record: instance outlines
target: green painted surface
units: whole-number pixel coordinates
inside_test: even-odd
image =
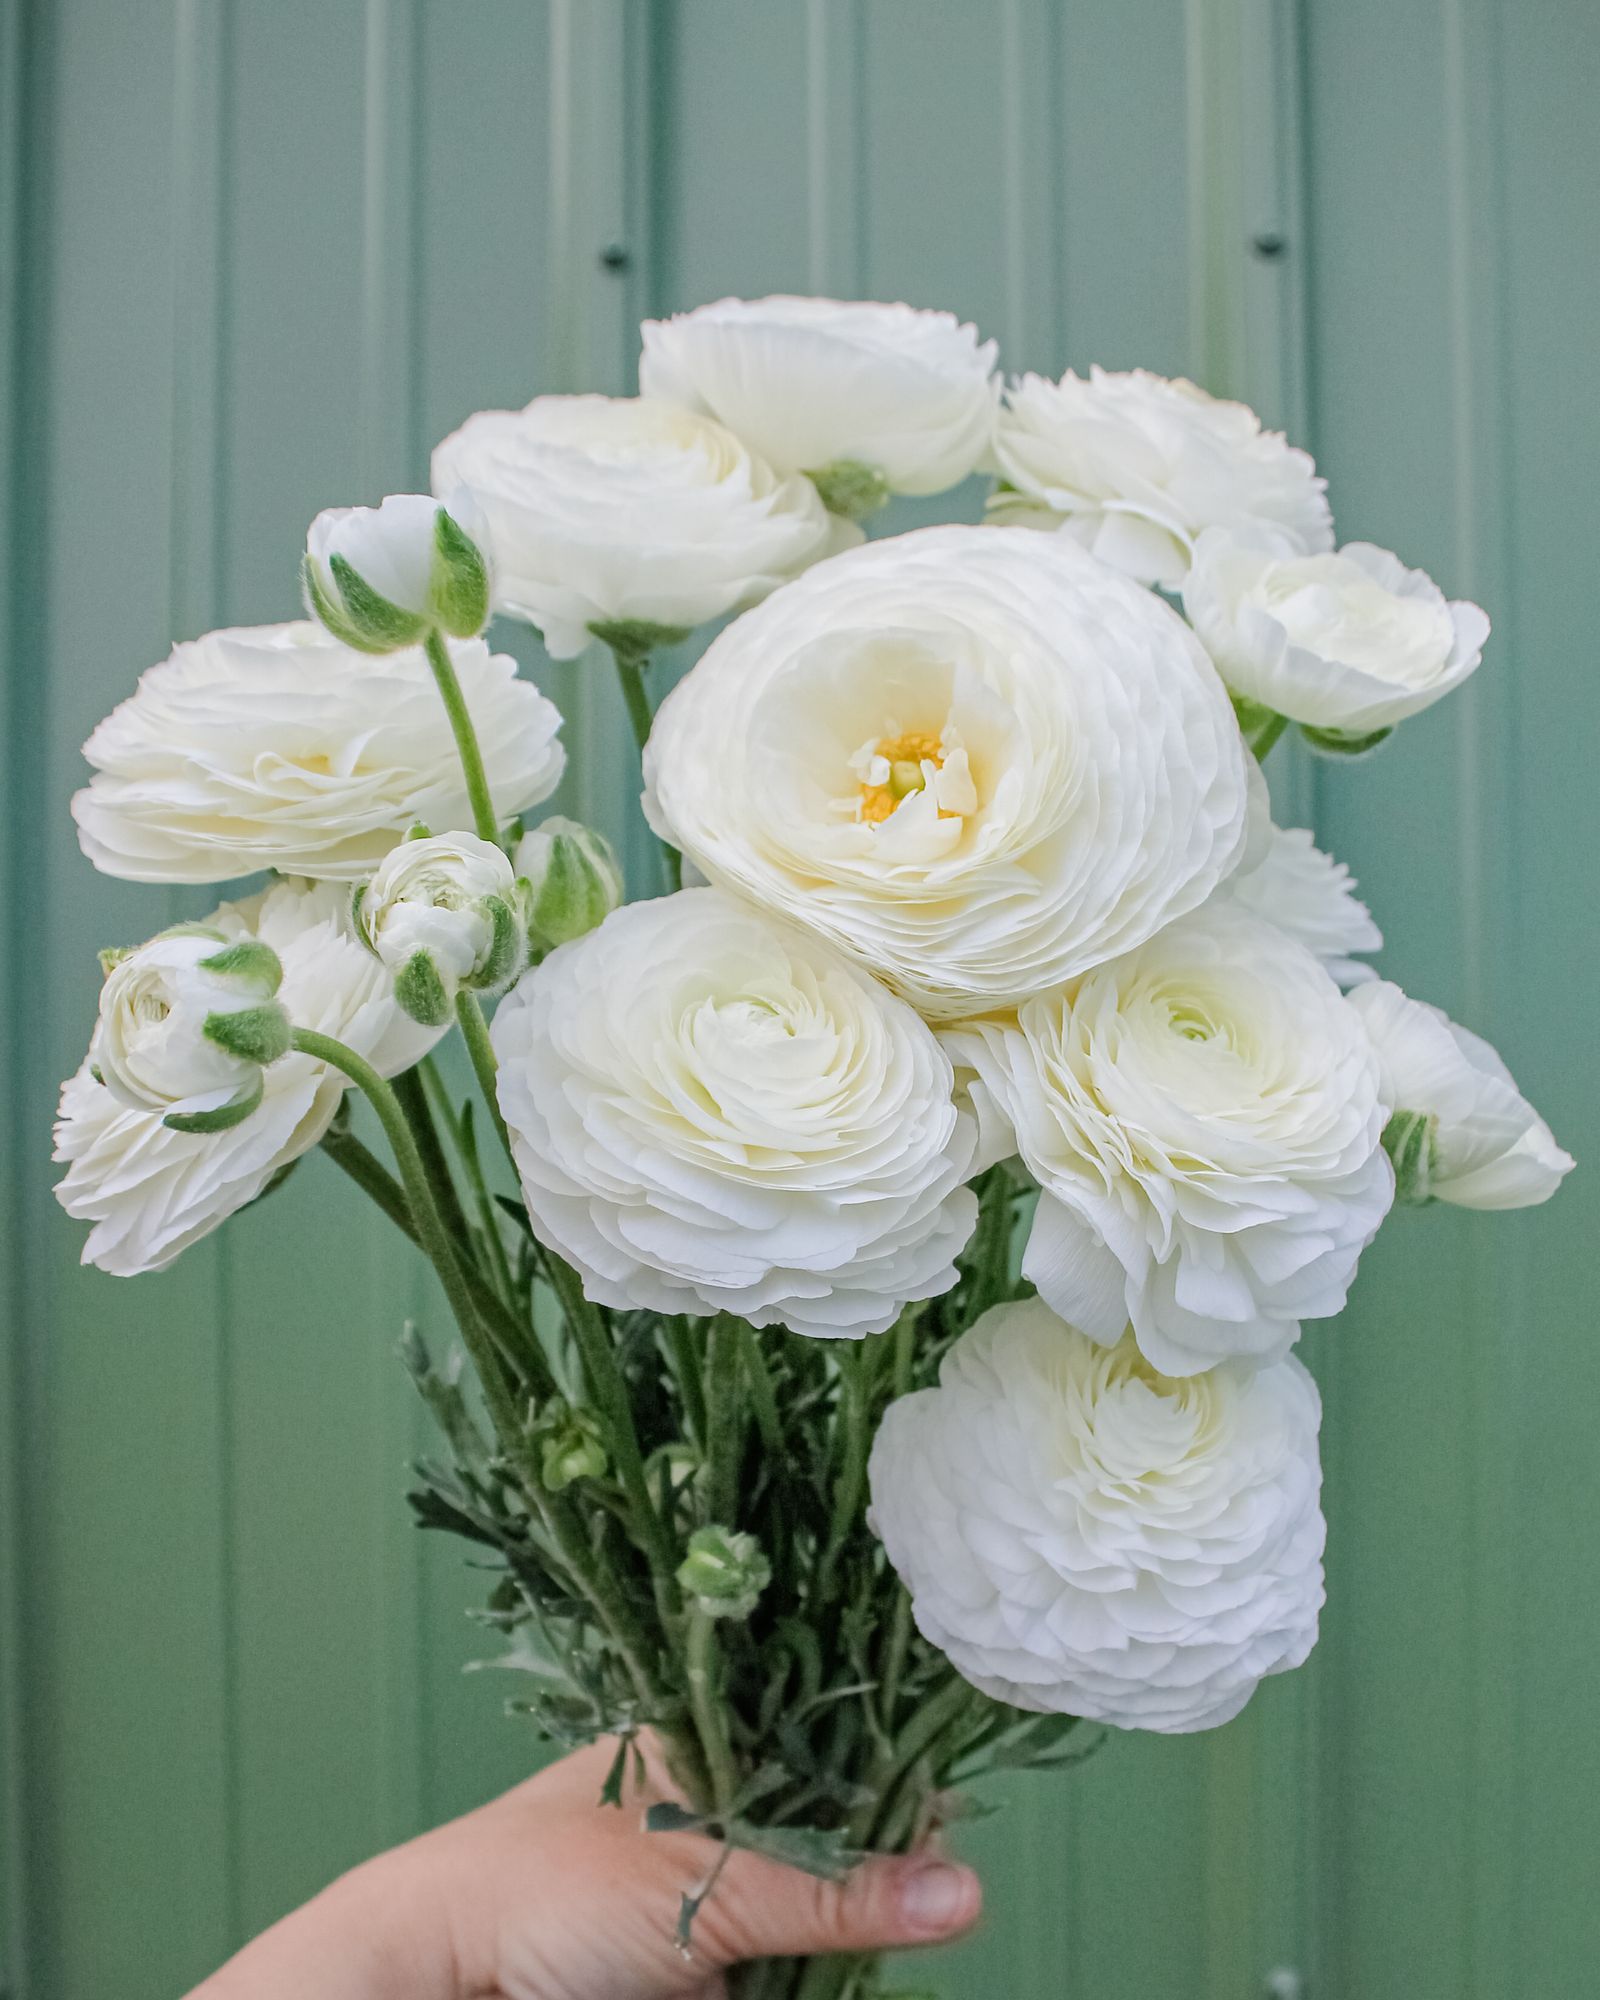
[[[998,336],[1010,367],[1145,363],[1251,393],[1319,450],[1345,531],[1395,543],[1496,617],[1491,663],[1471,690],[1358,770],[1285,775],[1365,881],[1393,941],[1387,966],[1494,1037],[1575,1150],[1600,1155],[1594,1039],[1593,790],[1600,708],[1590,655],[1588,491],[1600,446],[1588,373],[1599,309],[1592,227],[1600,16],[1580,0],[1348,0],[1303,8],[1262,0],[8,0],[0,10],[0,279],[4,280],[5,616],[6,1344],[0,1354],[4,1965],[15,2000],[162,2000],[344,1863],[509,1781],[535,1753],[473,1658],[472,1581],[451,1549],[412,1536],[400,1496],[418,1426],[391,1350],[402,1317],[433,1312],[420,1280],[314,1158],[267,1207],[158,1278],[127,1285],[81,1270],[42,1165],[56,1080],[77,1063],[91,1018],[94,949],[198,903],[96,878],[78,858],[66,812],[83,735],[176,635],[292,611],[294,556],[312,511],[421,481],[429,444],[470,410],[556,387],[630,387],[637,318],[734,290],[827,289],[954,306]],[[1119,1740],[1072,1780],[1034,1780],[973,1837],[992,1884],[988,1929],[935,1975],[952,2000],[1247,2000],[1283,1965],[1326,2000],[1497,2000],[1589,1990],[1599,1953],[1600,1756],[1592,1723],[1598,1375],[1586,1254],[1600,1220],[1586,1173],[1546,1212],[1499,1221],[1415,1220],[1379,1245],[1346,1320],[1306,1343],[1327,1394],[1331,1603],[1316,1667],[1268,1686],[1243,1721],[1201,1741]],[[576,809],[620,823],[630,759],[610,683],[516,645],[570,715]],[[1278,232],[1288,255],[1254,259],[1250,237]]]

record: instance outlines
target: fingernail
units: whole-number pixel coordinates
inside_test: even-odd
[[[923,1935],[935,1935],[953,1928],[969,1918],[976,1896],[976,1879],[969,1869],[940,1862],[922,1865],[905,1879],[900,1892],[901,1913],[908,1927]]]

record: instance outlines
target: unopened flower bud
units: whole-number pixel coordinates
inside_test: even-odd
[[[828,512],[851,522],[859,522],[874,514],[886,504],[890,496],[889,482],[881,469],[858,460],[841,459],[810,472],[809,476]]]
[[[623,901],[623,877],[614,851],[602,835],[576,821],[554,815],[525,835],[517,847],[514,860],[522,891],[530,939],[548,949],[589,933]]]
[[[221,932],[180,926],[131,951],[101,954],[106,971],[91,1049],[92,1070],[119,1101],[133,1109],[161,1112],[168,1127],[200,1133],[225,1129],[249,1115],[262,1098],[262,1069],[289,1051],[292,1030],[287,1013],[275,997],[283,972],[271,947],[251,937],[229,941]]]
[[[511,865],[500,848],[470,833],[456,832],[405,840],[393,848],[355,897],[355,916],[361,938],[395,974],[395,998],[407,1014],[426,1026],[446,1023],[461,988],[494,993],[509,983],[525,963],[526,942]]]
[[[578,1478],[601,1478],[607,1469],[608,1458],[598,1420],[586,1409],[572,1407],[558,1397],[545,1410],[540,1422],[541,1476],[547,1490],[558,1493]]]
[[[718,1526],[709,1526],[697,1530],[689,1537],[688,1554],[676,1573],[678,1583],[700,1614],[712,1618],[748,1618],[771,1578],[770,1566],[754,1536]]]
[[[426,495],[389,495],[378,508],[327,509],[312,522],[301,574],[308,608],[339,640],[363,652],[386,653],[418,644],[434,629],[460,639],[477,635],[488,621],[490,605],[490,567],[479,540],[482,532],[477,509],[464,492],[444,504]]]

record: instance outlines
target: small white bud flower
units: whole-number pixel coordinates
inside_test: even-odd
[[[460,988],[492,992],[503,988],[524,965],[526,936],[516,908],[516,885],[511,865],[500,848],[472,834],[457,832],[405,840],[391,851],[356,897],[356,917],[361,937],[396,976],[396,1000],[414,1020],[440,1026],[447,1018]]]
[[[621,869],[612,847],[602,835],[579,822],[553,815],[523,836],[513,855],[516,873],[523,886],[524,905],[530,939],[546,949],[573,940],[596,928],[623,900],[624,887]]]
[[[689,1539],[687,1556],[676,1573],[678,1583],[699,1613],[710,1618],[747,1618],[770,1581],[772,1571],[754,1536],[714,1525],[696,1529]]]
[[[433,628],[460,639],[478,635],[489,616],[490,570],[483,548],[481,516],[464,491],[444,503],[425,495],[392,495],[376,509],[362,507],[325,510],[311,524],[301,576],[308,608],[339,640],[367,653],[388,653],[420,643]]]
[[[191,927],[168,932],[129,952],[110,954],[89,1058],[95,1074],[118,1101],[131,1109],[159,1112],[174,1130],[204,1132],[226,1129],[248,1115],[261,1100],[263,1067],[288,1052],[291,1032],[288,1015],[275,997],[283,973],[273,949],[256,939],[229,941],[216,931]]]

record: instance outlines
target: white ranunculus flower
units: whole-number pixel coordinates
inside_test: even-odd
[[[261,869],[351,881],[364,877],[417,821],[438,828],[473,824],[470,801],[432,672],[420,648],[378,657],[352,651],[307,622],[219,631],[177,647],[94,732],[83,750],[96,774],[72,802],[82,849],[102,873],[150,882],[221,882]],[[480,742],[496,811],[505,818],[543,801],[554,789],[563,770],[559,712],[532,684],[518,679],[515,661],[476,639],[449,643],[452,660]]]
[[[243,947],[214,928],[185,927],[161,935],[110,960],[102,988],[89,1060],[120,1105],[177,1119],[203,1119],[231,1123],[247,1113],[259,1096],[263,1069],[287,1050],[289,1023],[276,994],[283,970],[269,947]]]
[[[961,1338],[942,1363],[940,1386],[897,1399],[886,1411],[870,1457],[871,1520],[909,1592],[918,1629],[980,1690],[1023,1709],[1074,1714],[1126,1728],[1178,1733],[1213,1727],[1239,1713],[1263,1676],[1301,1665],[1314,1645],[1323,1592],[1317,1388],[1294,1358],[1256,1369],[1237,1362],[1175,1380],[1155,1371],[1130,1339],[1100,1347],[1033,1299],[992,1308]]]
[[[874,543],[822,565],[725,630],[660,708],[646,757],[646,814],[714,882],[803,922],[834,942],[932,1017],[951,1017],[1013,1004],[1135,944],[1206,897],[1235,863],[1244,841],[1248,760],[1224,689],[1181,620],[1162,603],[1059,537],[947,526]]]
[[[943,1293],[976,1219],[976,1199],[963,1185],[975,1133],[952,1101],[952,1072],[933,1035],[911,1010],[815,940],[704,888],[618,909],[597,930],[556,950],[502,1001],[493,1024],[501,1103],[536,1233],[577,1268],[588,1296],[608,1306],[706,1314],[722,1310],[810,1335],[854,1337],[886,1329],[906,1301]]]
[[[483,521],[469,494],[448,495],[447,504],[428,495],[390,495],[377,507],[344,507],[320,512],[311,523],[302,575],[308,610],[339,638],[363,651],[385,653],[420,642],[432,626],[461,639],[477,635],[489,619],[490,574]]]
[[[1331,515],[1311,457],[1261,427],[1255,413],[1242,404],[1214,399],[1191,382],[1136,371],[1115,374],[1095,367],[1086,381],[1069,370],[1058,382],[1028,374],[1009,388],[996,430],[995,459],[1005,484],[994,500],[999,519],[1061,525],[1103,560],[1144,582],[1175,588],[1189,569],[1197,539],[1207,528],[1268,528],[1290,549],[1310,553],[1332,548]]]
[[[952,1059],[975,1074],[1013,1125],[1018,1151],[1043,1190],[1022,1268],[1046,1300],[1093,1338],[1114,1344],[1129,1321],[1153,1366],[1186,1376],[1232,1356],[1274,1361],[1290,1349],[1304,1320],[1340,1310],[1360,1254],[1391,1204],[1394,1180],[1380,1141],[1384,1120],[1376,1061],[1361,1021],[1307,948],[1228,899],[1217,899],[1125,956],[1023,1006],[1016,1022],[980,1022],[945,1037]]]
[[[574,658],[589,645],[594,627],[633,626],[679,634],[754,601],[839,545],[840,531],[806,480],[776,474],[719,422],[660,400],[577,395],[540,397],[521,411],[480,411],[435,449],[431,470],[436,491],[467,490],[487,522],[495,561],[495,607],[536,625],[554,658]]]
[[[642,390],[711,413],[781,471],[811,475],[853,466],[878,476],[888,491],[917,495],[941,492],[973,472],[989,447],[999,392],[994,370],[997,348],[951,314],[890,304],[776,296],[757,300],[725,299],[673,318],[643,325]]]
[[[410,1016],[429,1025],[445,1025],[459,990],[499,991],[523,967],[527,942],[516,904],[516,877],[502,849],[476,835],[462,832],[408,839],[392,849],[357,895],[356,918],[361,937],[396,976],[397,998]]]
[[[1310,727],[1354,736],[1389,729],[1462,683],[1479,664],[1490,621],[1475,603],[1448,600],[1424,572],[1406,569],[1393,554],[1365,543],[1349,543],[1336,553],[1287,554],[1269,538],[1217,533],[1202,537],[1184,589],[1184,606],[1197,634],[1233,691]]]
[[[1378,982],[1351,995],[1378,1055],[1383,1103],[1393,1117],[1385,1140],[1394,1152],[1403,1195],[1414,1200],[1434,1199],[1473,1209],[1510,1209],[1547,1201],[1575,1161],[1557,1143],[1549,1127],[1520,1093],[1503,1061],[1487,1042],[1450,1020],[1441,1010],[1411,999],[1390,982]]]
[[[82,1259],[120,1277],[161,1269],[265,1190],[277,1174],[321,1140],[347,1086],[343,1075],[293,1051],[264,1071],[262,1102],[244,1122],[214,1134],[192,1134],[167,1128],[159,1111],[129,1109],[92,1076],[88,1061],[63,1085],[54,1158],[68,1166],[56,1195],[70,1215],[93,1224]],[[390,975],[357,940],[350,920],[348,891],[342,885],[288,880],[244,904],[226,904],[206,922],[231,939],[258,937],[276,952],[284,969],[279,995],[294,1024],[342,1039],[387,1076],[413,1066],[439,1037],[405,1018],[394,1002]]]
[[[1382,949],[1382,933],[1356,892],[1349,868],[1315,846],[1308,830],[1270,825],[1261,853],[1252,866],[1244,864],[1223,884],[1218,896],[1229,896],[1304,944],[1319,959],[1339,985],[1347,987],[1376,978],[1374,970],[1354,956]]]

